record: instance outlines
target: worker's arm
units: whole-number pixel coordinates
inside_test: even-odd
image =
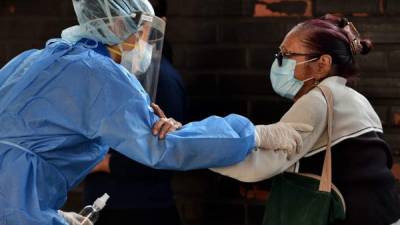
[[[164,140],[152,134],[152,127],[159,119],[150,105],[149,99],[137,79],[130,79],[126,74],[108,74],[109,78],[104,85],[91,107],[93,116],[101,110],[106,110],[108,114],[102,113],[101,118],[93,117],[91,121],[91,128],[88,137],[111,147],[117,151],[134,160],[151,167],[164,169],[185,170],[203,168],[226,166],[237,163],[244,159],[255,145],[254,126],[247,118],[233,114],[226,117],[213,116],[198,122],[189,123],[178,130],[167,135]]]

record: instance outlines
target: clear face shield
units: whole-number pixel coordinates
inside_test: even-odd
[[[159,76],[160,65],[164,40],[165,25],[165,21],[157,17],[140,13],[133,13],[131,18],[139,20],[138,25],[137,32],[120,44],[120,48],[122,53],[121,60],[121,64],[129,71],[136,76],[153,101],[155,101]]]
[[[122,57],[120,64],[126,68],[131,74],[135,75],[150,96],[152,101],[155,101],[157,89],[162,52],[164,40],[165,27],[166,25],[165,21],[160,18],[140,12],[135,12],[128,16],[119,16],[90,21],[90,27],[97,27],[97,32],[111,40],[115,43],[119,43],[119,52],[111,49],[109,50]],[[102,23],[100,24],[92,24],[94,23]]]

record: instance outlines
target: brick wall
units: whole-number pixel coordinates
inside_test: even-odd
[[[58,37],[63,28],[74,24],[75,22],[74,14],[71,1],[67,0],[56,1],[46,0],[41,0],[37,1],[31,0],[0,0],[0,27],[2,28],[0,34],[0,66],[4,65],[8,60],[26,49],[35,48],[41,48],[45,45],[45,41],[50,38]]]
[[[352,19],[362,35],[372,38],[375,44],[375,50],[367,56],[359,58],[362,70],[362,75],[356,89],[368,97],[381,118],[385,128],[385,137],[392,146],[397,157],[400,153],[400,4],[398,0],[216,0],[168,0],[169,6],[168,16],[167,37],[174,49],[174,63],[181,72],[187,86],[190,99],[190,119],[197,120],[213,114],[224,116],[229,113],[237,113],[247,116],[256,123],[271,123],[279,120],[283,113],[290,107],[291,103],[274,94],[267,77],[274,54],[285,34],[293,25],[311,16],[319,16],[328,12],[342,13]],[[253,185],[243,184],[207,171],[195,171],[187,173],[177,173],[173,183],[176,193],[178,206],[185,224],[259,224],[262,217],[263,208],[262,204],[266,194],[264,190],[269,184],[264,182]],[[25,49],[42,47],[48,38],[57,37],[63,28],[75,23],[71,0],[1,0],[0,5],[0,25],[3,29],[0,33],[0,66]],[[72,193],[68,208],[80,209],[80,189]]]
[[[265,0],[261,1],[241,0],[232,1],[216,0],[169,0],[170,8],[167,38],[174,46],[175,64],[182,73],[189,91],[192,119],[200,119],[212,114],[225,115],[233,112],[245,115],[256,123],[269,123],[277,121],[292,104],[274,94],[267,77],[274,53],[288,30],[294,25],[310,16],[320,16],[326,13],[342,13],[353,21],[361,34],[372,39],[375,44],[375,49],[371,54],[359,58],[362,74],[356,88],[370,100],[382,120],[386,133],[385,137],[393,148],[398,161],[400,149],[400,52],[400,4],[395,0],[390,1],[370,0],[314,0]],[[178,183],[181,187],[176,189],[179,205],[187,224],[259,224],[262,217],[262,197],[251,195],[246,198],[241,197],[240,186],[246,190],[254,189],[253,185],[245,185],[207,172],[203,174],[180,174],[187,180],[197,180],[186,184]],[[204,192],[194,194],[190,192],[193,183],[203,179],[203,185],[199,185]],[[224,188],[230,190],[228,196],[222,196]],[[204,190],[204,186],[214,186],[218,187]],[[268,186],[268,181],[255,186]],[[400,175],[399,166],[395,172]],[[222,207],[216,209],[216,204]]]

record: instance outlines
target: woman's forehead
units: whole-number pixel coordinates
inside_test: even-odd
[[[290,31],[286,36],[280,46],[281,51],[290,52],[305,52],[307,49],[304,45],[302,41],[301,41],[304,36],[301,32],[294,32]]]

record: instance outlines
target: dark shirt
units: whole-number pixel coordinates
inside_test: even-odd
[[[346,204],[346,220],[335,223],[335,225],[389,225],[397,221],[400,217],[400,202],[398,193],[395,187],[395,180],[391,172],[392,163],[392,155],[389,147],[382,138],[380,133],[370,132],[360,136],[345,140],[332,147],[332,181],[342,194]],[[300,162],[300,172],[321,175],[325,152],[322,152],[307,158],[303,158]]]

